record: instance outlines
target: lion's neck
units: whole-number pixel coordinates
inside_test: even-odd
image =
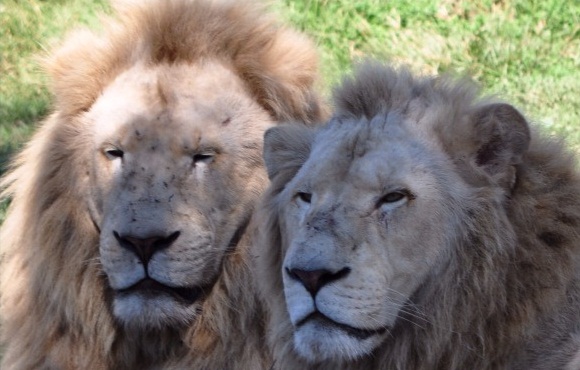
[[[149,369],[162,367],[167,360],[184,356],[187,350],[182,338],[184,330],[171,329],[159,330],[128,331],[121,328],[117,330],[116,339],[111,348],[111,369],[121,369],[130,368]]]
[[[191,349],[186,359],[180,362],[175,368],[185,367],[203,369],[215,368],[226,369],[253,369],[268,368],[270,360],[266,355],[264,339],[265,314],[259,302],[254,288],[252,272],[249,266],[249,247],[250,241],[247,232],[241,239],[234,252],[225,258],[222,272],[203,307],[203,311],[195,326],[186,333],[185,341]]]

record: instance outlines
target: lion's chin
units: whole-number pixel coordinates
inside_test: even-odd
[[[196,312],[203,297],[203,289],[196,287],[189,288],[181,287],[170,287],[150,278],[146,278],[125,289],[115,290],[114,296],[113,313],[117,319],[127,326],[145,328],[157,328],[182,326],[191,323],[195,318]]]
[[[332,361],[340,362],[343,361],[352,361],[369,354],[385,339],[388,334],[387,329],[369,330],[357,329],[341,324],[336,323],[322,315],[313,314],[297,325],[294,334],[294,346],[297,353],[306,359],[311,362]]]
[[[169,294],[162,294],[154,295],[149,292],[137,292],[131,293],[118,294],[114,297],[113,306],[113,313],[117,320],[127,327],[139,329],[160,329],[170,327],[181,327],[189,324],[194,321],[201,306],[200,300],[190,304]]]

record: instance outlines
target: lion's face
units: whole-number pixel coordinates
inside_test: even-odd
[[[263,131],[273,123],[269,116],[249,95],[236,75],[219,63],[206,63],[202,65],[163,65],[155,67],[137,66],[121,74],[104,92],[84,118],[94,130],[93,166],[89,169],[92,185],[91,214],[100,231],[100,259],[113,295],[113,313],[124,324],[145,327],[184,324],[193,320],[219,274],[223,257],[236,244],[246,225],[257,196],[267,182],[261,158]]]
[[[284,258],[281,266],[277,266],[283,277],[284,293],[289,318],[294,328],[294,346],[297,352],[310,361],[351,360],[370,353],[389,336],[389,331],[408,309],[405,305],[423,282],[440,268],[448,257],[457,213],[450,209],[458,204],[465,190],[462,180],[450,170],[452,164],[419,133],[401,124],[386,121],[401,120],[392,116],[388,118],[377,118],[370,122],[335,122],[314,137],[308,159],[279,195],[280,221]],[[276,135],[275,128],[265,137]]]

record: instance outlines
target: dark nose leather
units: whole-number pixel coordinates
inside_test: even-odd
[[[138,256],[144,265],[147,265],[150,260],[155,253],[170,246],[179,236],[181,232],[176,231],[166,236],[154,236],[146,238],[142,238],[130,235],[120,235],[115,231],[113,231],[114,236],[118,242],[120,246],[132,252]]]
[[[290,277],[302,283],[303,286],[314,296],[324,285],[341,279],[350,273],[350,268],[346,267],[336,272],[334,272],[324,269],[309,270],[299,269],[286,269],[286,271]]]

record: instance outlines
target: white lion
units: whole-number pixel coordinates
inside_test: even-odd
[[[257,369],[271,365],[263,343],[264,315],[256,300],[248,266],[248,225],[256,202],[268,182],[261,155],[264,130],[284,119],[319,120],[321,112],[314,88],[316,77],[316,57],[313,46],[305,37],[279,26],[261,7],[244,1],[158,0],[121,5],[113,19],[105,20],[103,33],[84,31],[72,35],[47,61],[55,96],[54,112],[43,124],[3,180],[4,196],[13,198],[2,230],[1,304],[3,356],[2,369],[124,369],[158,368],[170,362],[177,368],[214,369]]]
[[[477,90],[470,83],[446,78],[416,78],[404,69],[399,71],[375,64],[366,64],[335,92],[336,115],[321,129],[284,125],[266,131],[265,158],[272,185],[259,212],[258,258],[259,284],[271,314],[269,340],[279,369],[563,369],[580,347],[580,179],[574,160],[555,141],[538,134],[512,105],[477,98]]]

